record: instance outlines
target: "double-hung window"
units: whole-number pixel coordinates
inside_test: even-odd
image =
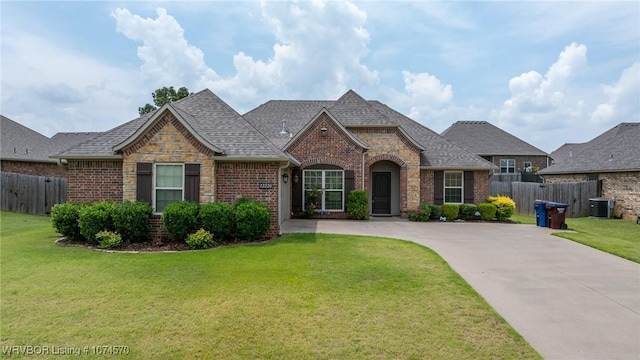
[[[446,171],[444,174],[444,203],[450,203],[463,204],[463,172]]]
[[[315,210],[321,210],[326,211],[330,210],[335,211],[344,211],[344,206],[343,202],[344,196],[344,170],[321,170],[304,170],[304,194],[305,208],[313,196],[313,192],[319,195]]]
[[[162,212],[167,205],[184,200],[184,164],[155,164],[154,179],[154,192],[155,212]]]
[[[516,166],[515,165],[515,159],[501,159],[500,162],[500,172],[503,173],[515,173]]]

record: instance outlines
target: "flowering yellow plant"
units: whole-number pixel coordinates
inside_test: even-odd
[[[510,197],[498,195],[499,196],[490,196],[487,198],[487,202],[494,204],[497,208],[496,216],[499,221],[504,221],[513,215],[515,211],[516,207],[516,203]]]

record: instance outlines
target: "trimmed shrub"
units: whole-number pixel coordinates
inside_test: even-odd
[[[98,244],[98,241],[95,235],[102,231],[114,231],[115,229],[113,219],[113,215],[116,205],[110,201],[103,201],[82,208],[79,214],[79,225],[81,234],[86,238],[89,243],[94,244]]]
[[[80,212],[83,207],[87,206],[86,204],[78,203],[66,203],[64,204],[57,204],[52,207],[51,216],[52,225],[55,231],[67,238],[69,240],[82,240],[83,238],[80,230],[79,221]]]
[[[473,204],[461,204],[459,208],[459,216],[464,220],[471,220],[476,218],[475,214],[477,210],[477,206]]]
[[[364,190],[352,190],[349,195],[347,205],[347,214],[349,218],[359,220],[369,220],[368,197]]]
[[[99,231],[95,236],[99,244],[98,248],[105,249],[113,249],[118,247],[122,245],[122,237],[117,233],[109,231]]]
[[[457,219],[459,211],[459,205],[457,204],[443,204],[442,207],[442,216],[444,216],[448,221],[452,221]]]
[[[440,207],[436,205],[427,204],[425,203],[421,203],[419,207],[419,208],[427,214],[428,218],[429,219],[434,220],[438,218],[440,214]]]
[[[419,210],[408,212],[407,216],[409,221],[422,222],[427,222],[429,219],[429,214],[422,209],[417,209]]]
[[[190,249],[206,249],[214,246],[215,242],[213,239],[213,235],[208,231],[202,228],[195,233],[188,235],[186,242]]]
[[[231,205],[223,202],[213,202],[201,206],[199,215],[204,229],[212,234],[215,239],[231,239],[233,235],[235,222],[234,215],[234,210]]]
[[[510,198],[506,196],[499,196],[501,195],[495,197],[491,196],[487,198],[487,201],[495,205],[497,209],[496,216],[499,221],[504,221],[509,218],[514,214],[516,206],[515,202]]]
[[[486,221],[490,221],[494,219],[496,215],[497,207],[494,205],[490,203],[481,203],[477,205],[477,211],[480,212],[480,216],[482,220]]]
[[[248,201],[237,202],[234,207],[236,222],[236,239],[251,240],[260,238],[265,235],[269,228],[271,220],[271,211],[263,204],[252,200]]]
[[[152,206],[143,202],[134,202],[126,201],[115,207],[112,215],[115,231],[121,235],[125,243],[134,242],[142,242],[147,239],[150,231],[149,220],[153,212]]]
[[[195,229],[198,217],[199,205],[194,202],[181,201],[169,204],[163,209],[162,220],[164,229],[173,240],[181,242],[186,240],[188,235]]]

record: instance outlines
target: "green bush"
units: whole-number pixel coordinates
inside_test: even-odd
[[[69,240],[82,240],[83,238],[80,230],[79,219],[81,209],[87,205],[79,203],[66,203],[64,204],[57,204],[52,207],[51,216],[52,225],[55,231],[67,238]]]
[[[486,200],[490,203],[494,204],[497,209],[496,216],[499,221],[504,221],[509,218],[514,214],[516,206],[515,202],[510,198],[506,196],[499,196],[501,195],[495,197],[491,196]]]
[[[459,208],[459,213],[460,217],[464,220],[471,220],[476,218],[475,214],[477,210],[477,206],[473,204],[461,204]]]
[[[190,249],[206,249],[214,246],[215,242],[211,233],[203,228],[202,228],[195,233],[188,235],[186,242]]]
[[[142,242],[146,240],[149,234],[150,230],[149,220],[153,212],[153,208],[149,204],[142,202],[134,202],[126,201],[121,204],[116,206],[112,215],[115,231],[121,235],[125,243],[134,242]]]
[[[494,219],[496,217],[496,213],[497,209],[495,205],[490,203],[481,203],[477,205],[477,211],[480,212],[480,216],[482,220],[486,221],[490,221]]]
[[[447,221],[452,221],[457,219],[459,212],[459,205],[457,204],[443,204],[442,207],[442,216],[444,216],[445,217]]]
[[[429,217],[430,213],[425,212],[422,208],[417,210],[408,212],[408,219],[409,221],[422,222],[426,222],[429,220],[430,216]]]
[[[438,218],[440,214],[440,207],[436,205],[427,204],[425,203],[421,203],[419,207],[419,208],[427,214],[428,218],[429,219],[433,220]]]
[[[195,229],[198,217],[199,205],[194,202],[181,201],[169,204],[163,209],[162,220],[164,229],[173,240],[181,242],[186,240],[188,235]]]
[[[359,220],[369,220],[368,198],[367,193],[363,190],[352,190],[349,195],[347,205],[347,214],[349,218]]]
[[[234,225],[235,221],[234,216],[234,210],[232,206],[223,202],[212,202],[204,205],[200,207],[200,218],[203,224],[203,228],[213,234],[216,239],[231,239],[234,232]]]
[[[269,229],[271,220],[271,211],[263,204],[252,200],[248,201],[237,202],[234,207],[236,222],[236,239],[251,240],[263,237]]]
[[[97,244],[96,234],[102,231],[114,231],[115,229],[113,219],[113,215],[116,205],[110,201],[103,201],[81,208],[79,215],[79,225],[81,233],[87,240],[90,244]]]
[[[113,249],[118,247],[122,245],[122,237],[117,233],[109,231],[99,231],[95,236],[99,244],[98,248],[105,249]]]

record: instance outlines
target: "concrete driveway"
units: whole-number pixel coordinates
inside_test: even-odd
[[[458,273],[546,359],[640,359],[640,265],[568,240],[550,235],[552,230],[531,225],[476,223],[417,223],[393,218],[383,219],[378,218],[368,222],[333,220],[287,220],[283,225],[283,233],[307,232],[353,234],[389,237],[413,241],[437,252]]]

